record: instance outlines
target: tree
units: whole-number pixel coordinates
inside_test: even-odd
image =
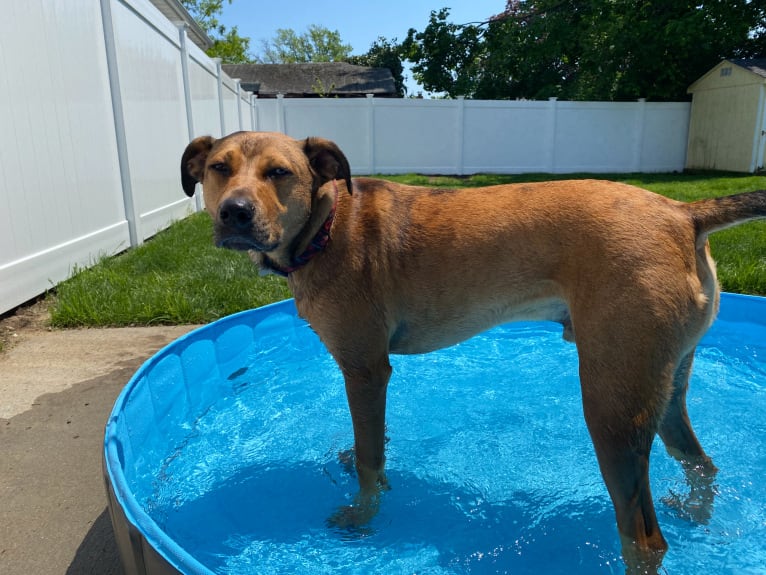
[[[263,42],[263,55],[257,59],[264,63],[294,63],[317,62],[334,62],[347,60],[351,53],[352,47],[347,44],[343,44],[339,33],[318,25],[311,25],[305,33],[299,35],[291,29],[278,29],[274,38]]]
[[[607,20],[602,16],[598,23],[603,31],[601,43],[582,46],[582,53],[585,64],[582,75],[573,85],[573,93],[583,98],[602,97],[621,100],[642,97],[657,100],[682,100],[687,98],[686,90],[690,84],[724,58],[753,56],[753,38],[750,34],[760,25],[754,3],[747,0],[706,0],[702,2],[690,0],[615,0],[611,5],[611,16]],[[591,34],[589,38],[595,41],[600,40]]]
[[[480,23],[458,25],[448,22],[448,9],[432,13],[427,27],[421,32],[411,29],[404,44],[405,54],[414,63],[413,73],[427,90],[487,99],[529,98],[534,99],[552,97],[583,100],[629,100],[641,97],[657,100],[685,100],[687,86],[723,58],[756,56],[766,45],[766,17],[763,2],[754,0],[508,0],[504,12]]]
[[[479,72],[476,65],[482,51],[481,37],[482,31],[480,26],[472,25],[458,25],[448,22],[449,8],[444,8],[439,11],[431,12],[429,23],[425,30],[420,33],[413,29],[409,30],[408,35],[402,46],[402,51],[406,59],[414,63],[412,68],[414,76],[427,91],[436,92],[445,92],[452,96],[473,95]]]
[[[218,19],[222,11],[224,0],[181,0],[182,4],[213,42],[213,46],[206,52],[209,56],[221,58],[223,63],[230,64],[248,63],[254,61],[249,53],[250,39],[239,35],[237,27],[235,26],[228,30]],[[230,5],[232,0],[227,0]]]
[[[403,76],[404,68],[402,61],[402,49],[395,39],[390,41],[383,37],[379,37],[371,46],[369,50],[366,54],[348,57],[346,61],[352,64],[377,68],[385,68],[389,69],[394,79],[395,87],[400,97],[404,97],[406,93],[406,89]]]

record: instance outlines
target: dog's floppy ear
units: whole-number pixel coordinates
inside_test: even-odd
[[[196,183],[202,181],[205,164],[208,154],[216,140],[210,136],[203,136],[195,139],[189,144],[182,155],[181,164],[181,175],[182,187],[187,196],[191,197],[194,195]]]
[[[350,166],[346,157],[336,144],[332,141],[316,137],[309,137],[304,142],[304,152],[308,158],[309,162],[315,173],[319,178],[319,186],[330,180],[341,179],[345,181],[349,194],[352,194],[352,186]]]

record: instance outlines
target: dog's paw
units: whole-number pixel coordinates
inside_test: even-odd
[[[712,498],[706,497],[696,497],[691,495],[685,496],[671,491],[669,494],[661,498],[662,502],[674,511],[677,516],[684,520],[703,525],[708,524],[712,517],[713,507]]]
[[[356,504],[341,507],[326,520],[327,526],[334,529],[344,530],[357,535],[366,536],[371,534],[372,530],[369,524],[378,512],[379,502],[371,503],[365,504]]]
[[[688,494],[682,494],[671,490],[669,494],[661,499],[663,503],[675,511],[677,515],[683,519],[703,525],[708,524],[712,517],[715,498],[718,493],[716,481],[717,469],[707,457],[694,460],[682,460],[686,476],[686,482],[689,488]]]

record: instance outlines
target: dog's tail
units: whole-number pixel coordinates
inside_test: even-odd
[[[709,234],[746,221],[761,218],[766,218],[766,190],[761,190],[717,198],[705,199],[688,204],[698,237],[704,238]]]

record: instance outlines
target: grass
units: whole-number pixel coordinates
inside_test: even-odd
[[[144,244],[115,257],[105,258],[92,267],[78,272],[70,279],[58,285],[51,308],[52,324],[60,327],[206,323],[226,315],[290,297],[285,280],[274,276],[260,276],[245,254],[215,248],[211,243],[212,231],[210,217],[200,212],[174,224]],[[711,248],[718,263],[719,277],[724,291],[766,295],[766,225],[760,221],[715,233],[711,238]],[[687,201],[766,188],[766,177],[734,174],[685,173],[670,174],[600,175],[596,177],[630,183],[682,201]],[[439,187],[475,187],[493,184],[593,177],[589,175],[524,174],[519,176],[485,175],[454,177],[411,175],[385,177],[398,182]]]
[[[60,327],[207,323],[226,315],[290,297],[285,280],[275,276],[259,276],[258,271],[245,254],[217,248],[212,244],[212,225],[207,213],[198,213],[174,224],[144,244],[115,257],[102,259],[97,265],[80,271],[57,287],[51,312],[51,324]]]

